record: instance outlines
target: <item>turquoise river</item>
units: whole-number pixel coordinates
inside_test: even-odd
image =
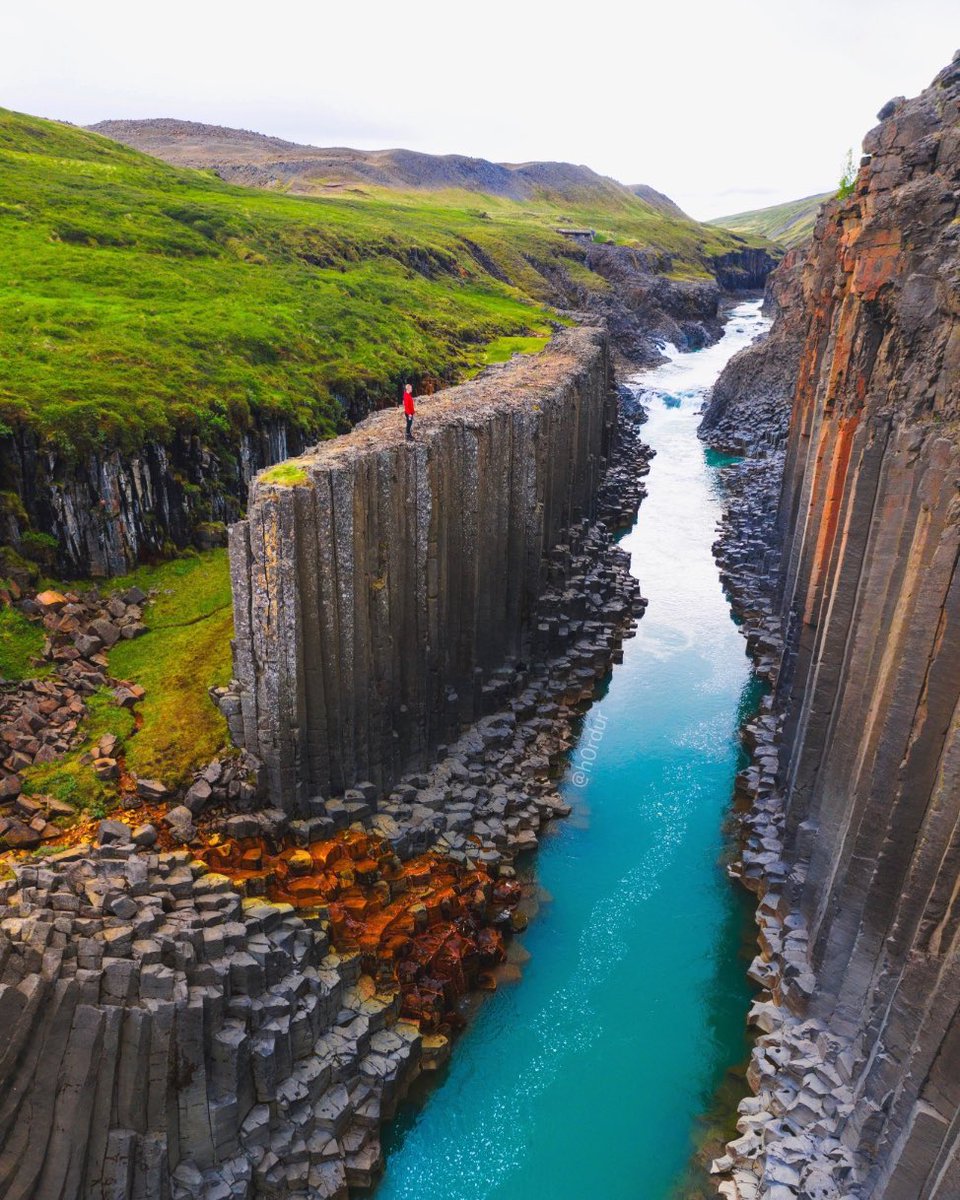
[[[767,327],[756,301],[734,308],[718,344],[690,354],[666,349],[670,362],[634,377],[650,415],[643,436],[656,452],[637,523],[622,541],[650,604],[601,698],[589,711],[562,787],[575,812],[544,837],[532,869],[548,897],[520,940],[529,957],[520,982],[505,985],[482,1005],[455,1049],[444,1077],[421,1104],[407,1103],[387,1134],[387,1166],[375,1200],[657,1200],[698,1194],[687,1175],[697,1136],[727,1071],[747,1056],[744,1020],[750,994],[741,955],[747,906],[722,870],[723,822],[740,753],[736,727],[755,694],[744,643],[731,617],[711,551],[721,507],[717,469],[695,435],[704,394],[729,358]]]

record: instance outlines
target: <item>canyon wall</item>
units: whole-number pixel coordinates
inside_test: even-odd
[[[790,314],[754,356],[755,370],[723,385],[743,384],[746,414],[779,362],[797,375],[778,513],[768,515],[782,542],[779,599],[785,645],[773,707],[750,731],[761,752],[741,783],[755,804],[745,819],[744,877],[760,894],[761,953],[750,972],[767,990],[752,1015],[763,1032],[748,1075],[759,1097],[741,1104],[741,1138],[729,1147],[740,1166],[724,1193],[731,1196],[855,1196],[880,1200],[944,1200],[960,1195],[960,547],[960,55],[918,99],[890,101],[864,144],[865,155],[853,193],[826,205],[798,275]]]
[[[241,516],[252,476],[262,468],[301,451],[306,443],[302,430],[279,420],[268,420],[215,450],[196,435],[177,435],[168,446],[151,442],[132,455],[116,450],[93,453],[80,460],[66,459],[53,449],[41,446],[32,432],[23,430],[0,439],[0,474],[8,491],[0,496],[0,545],[5,545],[65,577],[105,577],[128,571],[140,558],[160,556],[170,548],[223,544],[226,524]],[[54,543],[37,552],[37,533]]]
[[[231,528],[230,547],[235,614],[235,674],[240,687],[240,713],[233,716],[233,732],[263,762],[271,800],[288,811],[309,812],[317,800],[367,781],[382,789],[410,767],[423,766],[468,723],[502,699],[538,635],[549,636],[551,619],[536,603],[549,577],[546,555],[561,545],[570,526],[593,513],[597,490],[607,459],[616,411],[606,336],[598,330],[582,328],[561,333],[544,353],[515,362],[418,403],[415,441],[405,442],[399,409],[375,414],[346,435],[286,464],[287,483],[268,471],[254,482],[247,519]]]
[[[892,101],[865,142],[866,161],[853,196],[832,206],[820,224],[803,284],[809,318],[790,430],[780,518],[786,535],[783,602],[793,627],[784,675],[787,842],[795,866],[794,896],[809,924],[811,964],[818,978],[810,1009],[854,1036],[856,1108],[851,1118],[860,1149],[872,1160],[873,1196],[899,1200],[960,1194],[960,584],[957,569],[960,539],[960,261],[957,220],[960,176],[960,62],[953,63],[917,101]]]

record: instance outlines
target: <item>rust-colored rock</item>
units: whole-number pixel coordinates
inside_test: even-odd
[[[749,1075],[760,1094],[740,1126],[750,1135],[731,1145],[751,1195],[788,1177],[802,1195],[854,1195],[879,1200],[953,1200],[960,1192],[960,355],[960,54],[919,98],[888,103],[864,145],[866,155],[853,195],[825,205],[799,276],[801,303],[755,359],[793,342],[783,369],[797,372],[778,521],[783,537],[782,614],[787,639],[774,707],[757,722],[758,756],[744,784],[755,804],[746,821],[743,879],[760,897],[761,954],[750,971],[768,990],[750,1016],[763,1033]],[[749,1153],[750,1136],[762,1129],[763,1156]]]
[[[257,838],[212,840],[199,854],[211,869],[230,878],[247,896],[266,895],[271,901],[289,903],[297,909],[319,912],[330,920],[331,942],[340,952],[359,951],[364,971],[382,987],[399,986],[402,1016],[417,1021],[423,1031],[435,1031],[444,1025],[457,1024],[456,1003],[471,987],[495,985],[491,970],[505,959],[501,929],[509,927],[512,912],[521,895],[519,885],[509,880],[494,881],[483,869],[469,869],[440,854],[428,854],[402,863],[386,840],[352,830],[305,848],[289,846],[272,850]]]

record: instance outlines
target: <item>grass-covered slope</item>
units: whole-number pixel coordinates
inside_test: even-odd
[[[193,769],[205,764],[228,740],[225,720],[209,698],[208,688],[229,681],[231,670],[230,640],[233,628],[229,567],[226,549],[175,559],[155,567],[142,567],[128,577],[111,584],[112,588],[136,584],[158,594],[144,609],[145,636],[116,645],[110,653],[110,670],[116,677],[134,680],[147,690],[140,708],[142,726],[125,751],[128,768],[140,777],[158,777],[175,784],[182,783]]]
[[[147,693],[138,707],[136,721],[130,709],[117,706],[110,688],[103,688],[88,699],[81,744],[55,761],[29,767],[21,774],[27,794],[51,795],[85,810],[108,808],[119,796],[117,782],[98,779],[88,752],[105,732],[118,737],[117,754],[123,757],[126,769],[141,778],[160,778],[170,787],[186,786],[193,771],[204,765],[229,743],[226,723],[208,695],[208,689],[230,679],[230,640],[233,628],[227,551],[215,550],[144,567],[111,582],[111,590],[119,591],[136,584],[154,597],[144,608],[145,635],[132,640],[121,640],[109,652],[110,676],[143,686]],[[20,647],[11,641],[4,645],[4,621],[0,619],[0,666],[12,679]],[[41,636],[15,610],[0,608],[0,615],[12,629],[12,618],[20,618],[36,636]],[[36,676],[33,667],[18,674]]]
[[[332,432],[338,413],[331,396],[381,384],[399,372],[424,373],[469,365],[485,339],[540,329],[544,315],[527,297],[487,276],[469,261],[461,265],[455,240],[435,222],[362,206],[324,205],[233,188],[201,173],[176,170],[90,133],[9,113],[0,113],[0,417],[8,426],[24,421],[65,450],[108,444],[131,449],[147,438],[164,440],[174,426],[208,434],[247,423],[252,413],[280,413]]]
[[[708,224],[746,236],[763,237],[787,247],[798,245],[811,235],[821,204],[833,194],[825,193],[811,196],[798,200],[757,210],[711,219]]]
[[[605,238],[662,250],[677,277],[706,277],[710,257],[741,246],[724,232],[666,216],[634,196],[600,204],[592,194],[517,202],[458,192],[301,198],[232,186],[208,173],[176,168],[87,131],[0,109],[0,431],[26,425],[67,455],[110,445],[130,452],[146,440],[166,441],[176,429],[216,440],[244,427],[258,415],[281,414],[318,433],[333,432],[341,418],[340,400],[391,398],[401,377],[456,379],[515,344],[547,334],[548,304],[562,302],[563,281],[586,293],[608,286],[582,265],[583,250],[555,232],[558,222],[590,223]]]

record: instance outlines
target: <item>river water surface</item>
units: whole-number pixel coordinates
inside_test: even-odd
[[[683,1184],[700,1116],[707,1110],[726,1071],[748,1054],[743,1022],[750,997],[739,955],[746,907],[721,869],[722,825],[738,763],[737,726],[754,693],[744,643],[733,624],[711,551],[721,507],[715,468],[695,433],[703,397],[729,357],[767,327],[755,301],[735,308],[720,343],[696,353],[667,351],[672,361],[635,377],[650,414],[643,435],[656,451],[637,523],[623,541],[650,605],[601,699],[591,708],[562,789],[575,815],[554,825],[535,859],[536,877],[551,896],[520,940],[531,955],[519,984],[505,986],[486,1002],[455,1047],[449,1071],[422,1107],[407,1106],[387,1134],[387,1170],[375,1200],[662,1200],[688,1191]]]

